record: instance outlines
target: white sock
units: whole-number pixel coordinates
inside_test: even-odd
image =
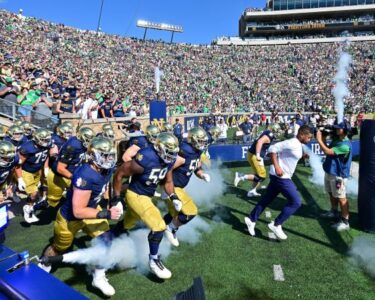
[[[151,255],[150,253],[149,257],[152,259],[157,260],[158,259],[158,255]]]
[[[93,273],[93,277],[101,277],[105,276],[105,271],[107,270],[103,269],[99,269],[95,268]]]
[[[238,178],[241,180],[246,180],[247,179],[247,175],[242,175]]]

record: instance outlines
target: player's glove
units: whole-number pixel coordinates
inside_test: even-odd
[[[203,180],[208,183],[209,181],[210,183],[211,178],[209,174],[205,173],[202,175],[202,180]]]
[[[182,207],[182,203],[176,194],[172,193],[174,194],[169,195],[169,198],[172,202],[176,211],[179,212],[181,211]]]
[[[260,153],[256,153],[256,159],[259,161],[263,160],[262,159],[260,155]]]
[[[124,205],[123,205],[121,196],[114,196],[114,197],[110,199],[110,207],[116,207],[120,210],[121,214],[122,215],[124,211]]]
[[[44,177],[47,178],[48,176],[49,168],[44,168]]]
[[[18,189],[21,191],[25,191],[26,187],[26,185],[22,177],[18,178]]]

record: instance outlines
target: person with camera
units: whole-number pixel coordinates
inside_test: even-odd
[[[19,91],[18,91],[17,87],[13,85],[13,80],[11,77],[7,77],[3,78],[0,77],[0,98],[5,100],[7,101],[1,101],[1,112],[2,112],[8,115],[12,115],[12,103],[17,104],[17,95]]]
[[[318,129],[316,137],[321,149],[326,156],[323,166],[325,173],[325,190],[329,193],[331,205],[331,210],[323,214],[322,217],[335,219],[339,219],[338,208],[340,204],[341,214],[341,219],[332,226],[338,231],[349,230],[349,204],[346,195],[346,190],[347,180],[350,174],[352,158],[352,146],[350,141],[347,136],[350,131],[350,124],[345,120],[341,122],[333,125],[334,133],[332,138],[332,142],[329,145],[326,140],[328,134],[324,134]]]

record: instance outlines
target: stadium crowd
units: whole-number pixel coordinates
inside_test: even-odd
[[[239,47],[233,46],[203,46],[184,44],[169,44],[158,41],[147,41],[81,30],[29,17],[25,18],[5,11],[0,11],[1,47],[0,58],[2,81],[0,96],[8,100],[26,107],[19,112],[27,121],[28,109],[42,109],[44,114],[56,116],[63,111],[78,112],[85,118],[116,115],[121,116],[147,114],[147,102],[154,97],[154,69],[158,65],[163,72],[159,97],[166,100],[171,114],[204,112],[279,111],[317,111],[334,112],[332,90],[336,64],[342,45],[332,44]],[[347,111],[372,111],[375,96],[374,53],[374,42],[357,42],[350,45],[348,49],[353,58],[349,85],[350,95],[346,100]],[[46,94],[46,99],[39,100],[41,94]],[[57,106],[50,106],[55,102],[64,104]]]

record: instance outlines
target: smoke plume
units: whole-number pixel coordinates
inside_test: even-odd
[[[342,52],[337,66],[337,72],[334,78],[335,83],[335,87],[333,88],[332,93],[335,98],[335,105],[337,112],[337,116],[338,124],[342,122],[344,118],[344,101],[345,97],[350,93],[347,86],[348,76],[348,71],[352,60],[350,55],[346,52]]]
[[[349,253],[351,257],[351,262],[356,265],[363,269],[371,276],[375,278],[375,239],[370,237],[356,237],[353,242],[351,249]]]

